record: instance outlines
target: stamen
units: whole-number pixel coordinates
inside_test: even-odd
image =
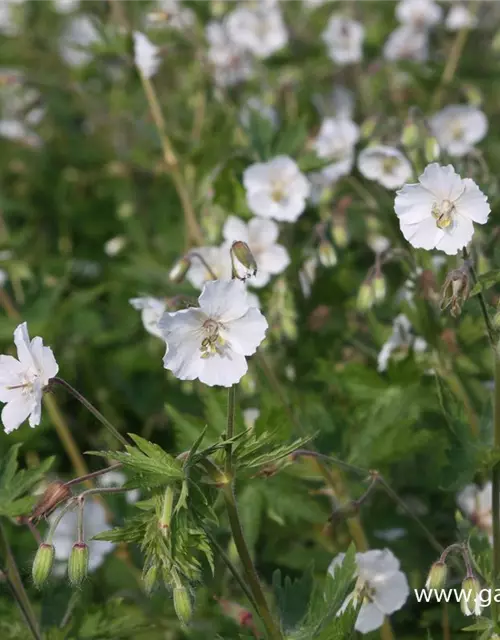
[[[432,214],[436,221],[436,225],[441,229],[445,229],[450,226],[453,222],[453,213],[455,209],[454,203],[449,200],[444,200],[441,204],[435,203],[432,208]]]

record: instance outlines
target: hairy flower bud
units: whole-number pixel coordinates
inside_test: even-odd
[[[327,240],[322,240],[319,245],[318,251],[319,259],[322,265],[326,267],[334,267],[337,263],[337,256],[334,248],[332,244]]]
[[[182,586],[174,587],[173,595],[174,608],[177,616],[183,625],[188,625],[189,622],[192,616],[192,606],[189,594],[186,588]]]
[[[55,550],[53,545],[48,543],[42,543],[39,547],[37,551],[33,562],[32,573],[33,582],[37,588],[41,588],[50,575],[54,562]]]
[[[465,596],[461,598],[460,604],[463,614],[467,616],[474,615],[478,616],[481,615],[481,602],[480,598],[481,586],[478,580],[473,575],[469,575],[462,581],[462,590]]]
[[[430,570],[424,587],[428,590],[432,590],[434,589],[438,590],[443,588],[446,582],[448,571],[446,563],[440,560],[438,560],[432,565]]]
[[[72,548],[68,563],[68,576],[71,586],[79,586],[88,575],[89,551],[87,544],[83,542],[76,542]]]
[[[55,481],[48,486],[34,507],[31,514],[30,519],[35,521],[43,517],[47,517],[60,504],[68,499],[72,494],[70,489],[63,481]]]
[[[364,281],[361,286],[358,293],[357,302],[357,307],[359,311],[366,311],[370,309],[374,304],[375,298],[373,290],[372,283],[367,281]]]
[[[257,265],[254,257],[248,245],[242,241],[236,241],[232,243],[231,251],[231,259],[233,272],[233,276],[244,281],[257,273]]]
[[[379,273],[374,278],[372,282],[372,286],[375,302],[380,302],[384,300],[386,296],[386,281],[383,275]]]
[[[436,139],[434,136],[428,136],[425,141],[424,146],[424,154],[427,162],[430,163],[434,162],[439,159],[440,153],[440,148]]]
[[[177,284],[181,283],[184,279],[191,265],[190,257],[184,256],[177,261],[173,266],[169,272],[168,277],[170,281]]]

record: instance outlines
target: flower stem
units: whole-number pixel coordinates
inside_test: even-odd
[[[232,450],[232,443],[227,443],[225,453],[225,469],[227,481],[223,488],[223,493],[232,535],[240,559],[255,603],[256,608],[266,630],[270,640],[282,640],[282,635],[279,628],[273,618],[270,611],[256,570],[246,543],[242,526],[238,512],[234,490]],[[228,392],[228,403],[226,439],[232,439],[234,435],[235,409],[236,403],[236,386],[232,385]]]
[[[41,640],[42,637],[39,628],[38,622],[23,584],[13,555],[11,550],[3,523],[0,521],[0,544],[5,561],[5,573],[14,598],[16,601],[27,625],[30,630],[32,635],[35,640]]]
[[[63,378],[55,377],[50,380],[50,384],[57,384],[63,387],[74,397],[91,413],[110,431],[110,433],[124,445],[127,446],[128,442],[108,420],[82,395],[67,382]],[[88,470],[83,473],[79,473],[79,475],[84,475],[84,473],[88,473]]]
[[[50,417],[54,425],[59,438],[71,462],[76,473],[80,476],[86,477],[89,473],[86,463],[72,435],[68,425],[54,397],[49,394],[44,394],[44,402]]]
[[[497,462],[492,469],[492,506],[493,528],[493,588],[497,594],[496,589],[500,588],[500,463]],[[494,412],[494,448],[497,452],[500,448],[500,359],[495,353],[495,379]],[[498,603],[492,601],[492,618],[495,626],[498,620]]]
[[[431,111],[434,111],[440,108],[443,93],[453,79],[470,29],[466,26],[459,30],[454,40],[439,84],[433,97]]]
[[[484,296],[482,291],[479,291],[478,298],[481,310],[490,342],[491,345],[495,350],[496,346],[496,332],[492,325],[490,317],[487,308]],[[463,250],[463,258],[469,269],[474,285],[478,284],[478,278],[474,268],[472,260],[465,247]]]
[[[97,471],[86,474],[68,481],[64,485],[68,487],[82,483],[100,476],[104,475],[109,472],[113,470],[122,466],[122,463],[117,463],[105,468]]]

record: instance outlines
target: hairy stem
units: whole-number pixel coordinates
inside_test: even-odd
[[[94,415],[101,424],[106,427],[111,434],[125,446],[127,446],[128,442],[108,420],[81,394],[62,378],[55,377],[50,380],[50,384],[57,384],[61,386],[80,402],[88,411]],[[87,470],[83,473],[79,473],[79,476],[89,472]]]
[[[26,624],[35,640],[41,640],[42,637],[39,628],[38,622],[23,584],[11,549],[8,540],[7,534],[4,527],[3,522],[0,522],[0,544],[5,564],[5,573],[14,598],[18,605]]]
[[[235,407],[236,399],[236,385],[232,385],[228,392],[227,426],[226,431],[226,439],[231,440],[234,436]],[[225,468],[225,472],[228,479],[230,482],[232,479],[232,444],[230,441],[226,446]]]
[[[113,470],[122,466],[122,463],[117,463],[105,468],[100,470],[83,475],[66,482],[64,486],[68,487],[79,484],[84,482],[88,484],[88,481],[97,477],[104,475],[109,472]]]
[[[497,594],[496,589],[500,589],[500,463],[497,462],[492,469],[492,506],[493,528],[493,588]],[[494,407],[494,447],[497,452],[500,448],[500,359],[495,353],[495,384]],[[492,617],[495,625],[498,620],[498,603],[492,601]]]

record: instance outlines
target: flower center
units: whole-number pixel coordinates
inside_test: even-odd
[[[285,198],[285,190],[286,184],[281,180],[277,180],[273,182],[272,187],[271,194],[271,198],[274,202],[279,203]]]
[[[443,200],[440,204],[434,203],[432,210],[432,216],[436,219],[436,223],[437,227],[441,229],[445,229],[450,226],[453,222],[453,214],[455,210],[454,203],[449,200]]]
[[[457,142],[462,140],[464,136],[464,129],[461,123],[457,122],[452,124],[451,129],[451,136],[453,140]]]
[[[357,606],[358,601],[361,599],[362,604],[367,604],[372,603],[376,594],[375,588],[371,586],[368,582],[358,577],[354,590],[353,597],[354,605]]]
[[[222,355],[224,347],[226,343],[224,339],[219,335],[220,325],[215,320],[208,318],[203,324],[203,331],[204,337],[201,344],[202,358],[207,358],[217,354]]]
[[[392,174],[398,165],[398,159],[394,157],[385,157],[382,162],[382,166],[383,172],[388,174]]]

